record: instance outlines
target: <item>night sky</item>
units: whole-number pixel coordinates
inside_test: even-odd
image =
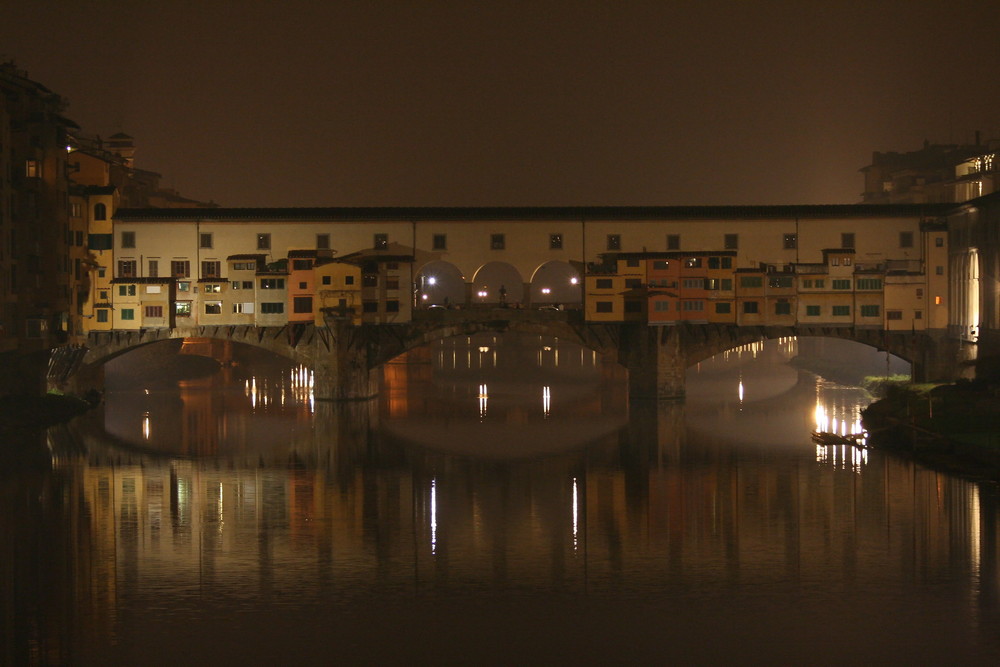
[[[0,4],[0,56],[71,101],[67,115],[93,134],[129,133],[137,141],[137,166],[164,174],[163,185],[227,206],[804,204],[858,202],[872,151],[917,150],[923,142],[954,143],[1000,137],[1000,3],[906,2],[474,2],[179,2],[6,0]]]

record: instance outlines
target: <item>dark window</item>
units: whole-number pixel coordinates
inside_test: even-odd
[[[281,278],[264,278],[260,280],[260,289],[284,289],[285,285],[285,280]]]
[[[860,313],[862,317],[878,317],[880,313],[879,312],[880,309],[878,305],[861,305],[860,308]]]
[[[653,270],[667,270],[669,267],[669,262],[664,260],[654,260],[653,265]]]
[[[806,305],[806,316],[819,316],[821,313],[821,307],[818,305]]]
[[[759,312],[759,305],[757,301],[745,301],[743,304],[743,312],[746,314],[755,314]]]
[[[772,288],[789,288],[793,287],[793,276],[779,276],[771,275],[768,279],[768,286]]]
[[[613,303],[608,301],[600,301],[595,303],[596,312],[601,313],[609,313],[613,312]]]
[[[122,231],[121,234],[121,248],[136,248],[136,237],[134,231]]]
[[[399,312],[399,300],[386,300],[386,312]]]
[[[312,296],[298,296],[293,298],[293,313],[310,313],[313,311]]]
[[[935,247],[943,247],[944,245],[944,237],[942,236],[938,236],[936,237],[935,238]]]
[[[87,244],[90,249],[95,250],[107,250],[112,249],[113,235],[111,234],[89,234]]]
[[[388,234],[382,233],[378,233],[374,235],[374,248],[377,250],[383,250],[387,249],[388,245]]]
[[[222,310],[221,301],[210,301],[205,303],[205,314],[221,314]]]
[[[629,278],[625,280],[625,287],[628,289],[642,288],[642,280],[637,278]]]
[[[447,246],[447,241],[446,234],[433,234],[432,245],[433,250],[446,250]]]
[[[292,264],[293,270],[300,271],[304,271],[312,269],[313,264],[312,260],[308,259],[293,259]]]
[[[607,237],[607,245],[606,249],[612,251],[621,249],[621,238],[620,234],[608,234]]]
[[[147,273],[148,277],[158,277],[158,260],[150,259],[152,260],[148,260],[148,269]]]
[[[202,261],[202,278],[220,277],[221,273],[221,261]]]
[[[126,278],[135,277],[137,276],[136,269],[137,265],[136,260],[118,260],[118,277]]]
[[[345,279],[345,285],[353,285],[355,281],[355,276],[351,275],[346,275],[344,281]]]
[[[841,248],[848,248],[853,249],[856,247],[855,242],[855,233],[841,233]]]
[[[261,306],[260,311],[263,314],[279,314],[284,312],[284,304],[280,302],[263,302],[259,305]]]
[[[96,311],[97,317],[97,322],[104,323],[108,322],[108,310],[104,309],[99,309]]]
[[[731,311],[731,304],[728,302],[717,302],[715,305],[715,312],[718,314],[729,314]]]
[[[899,244],[900,248],[913,248],[913,233],[908,231],[904,231],[899,233]]]
[[[790,234],[783,234],[783,249],[793,249],[797,248],[797,234],[792,233]]]
[[[171,260],[171,276],[177,278],[189,277],[190,273],[190,264],[188,260]]]
[[[837,316],[850,316],[850,306],[844,305],[836,305],[832,307],[832,315]]]
[[[724,249],[729,250],[734,250],[738,249],[738,234],[724,234]]]
[[[562,234],[550,234],[550,249],[558,250],[563,248],[563,238]]]
[[[378,313],[378,303],[375,301],[363,301],[363,313]]]
[[[271,247],[271,234],[267,233],[258,233],[256,236],[256,246],[258,250],[269,250]]]
[[[327,275],[323,275],[321,281],[323,286],[324,285],[331,285],[332,281],[331,276]]]
[[[596,280],[596,289],[611,289],[613,284],[612,279],[608,278],[601,278]]]
[[[775,315],[787,315],[791,314],[791,303],[786,301],[780,301],[775,304]]]
[[[364,274],[362,277],[362,286],[367,287],[378,287],[378,274]]]
[[[627,300],[624,304],[624,312],[629,313],[638,313],[642,312],[642,302],[637,300]]]
[[[213,237],[212,233],[199,233],[199,247],[203,249],[211,249],[213,246]]]
[[[330,249],[330,234],[316,234],[316,249]]]
[[[701,268],[702,264],[701,258],[686,258],[684,264],[685,268]]]
[[[667,250],[680,250],[680,235],[676,234],[667,234]]]
[[[132,284],[128,285],[119,285],[118,296],[136,296],[136,285]]]
[[[105,204],[101,203],[97,203],[94,207],[94,219],[102,221],[107,219],[107,209]]]
[[[886,312],[886,320],[902,320],[902,315],[903,317],[902,311],[898,310],[890,310]]]
[[[491,234],[491,241],[490,248],[493,250],[505,250],[505,234]]]
[[[832,279],[832,288],[834,289],[847,290],[851,289],[851,281],[848,279]]]
[[[131,308],[121,309],[121,319],[129,321],[134,320],[134,309]]]
[[[740,278],[740,282],[739,284],[741,288],[759,288],[763,286],[763,278],[759,276],[745,276]]]

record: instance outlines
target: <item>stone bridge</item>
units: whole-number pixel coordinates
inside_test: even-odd
[[[587,323],[579,311],[543,311],[493,308],[480,310],[454,310],[436,309],[415,312],[413,322],[400,325],[353,325],[334,320],[323,325],[303,324],[278,327],[229,326],[117,331],[92,334],[86,347],[55,349],[49,372],[49,382],[79,393],[103,385],[103,363],[138,347],[170,339],[199,337],[226,340],[264,349],[314,369],[314,397],[321,400],[362,400],[378,395],[381,366],[405,351],[445,338],[488,332],[511,332],[550,336],[582,345],[627,368],[630,398],[670,399],[683,397],[685,372],[689,366],[740,345],[781,337],[823,336],[853,340],[899,356],[912,364],[914,381],[949,380],[957,378],[962,350],[958,340],[921,333],[900,333],[848,327],[741,327],[734,325],[686,325],[653,328],[643,323]]]

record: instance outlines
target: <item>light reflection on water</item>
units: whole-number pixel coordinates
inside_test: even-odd
[[[7,483],[34,503],[34,512],[3,512],[4,530],[28,550],[0,552],[0,568],[61,593],[39,597],[30,585],[9,598],[20,615],[32,618],[31,644],[74,664],[167,664],[213,654],[230,663],[403,662],[430,655],[443,662],[661,662],[670,658],[692,663],[985,662],[997,657],[998,554],[996,489],[949,477],[873,451],[851,446],[816,447],[809,434],[825,423],[851,428],[868,399],[862,391],[817,379],[783,364],[797,350],[794,339],[740,349],[689,370],[686,403],[626,403],[621,373],[595,355],[550,339],[516,343],[503,337],[445,341],[386,367],[387,389],[379,402],[341,406],[313,402],[302,370],[214,385],[217,380],[188,383],[181,391],[108,395],[108,432],[51,430],[47,438],[56,458],[36,489],[29,480]]]

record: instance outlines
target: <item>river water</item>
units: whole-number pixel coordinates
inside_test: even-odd
[[[22,457],[0,476],[4,664],[157,665],[200,664],[648,664],[996,664],[1000,658],[1000,559],[997,487],[941,474],[876,450],[812,444],[811,430],[854,432],[868,397],[859,389],[830,383],[785,363],[797,352],[794,338],[741,348],[690,369],[685,403],[628,403],[622,370],[587,351],[550,339],[481,337],[444,340],[387,366],[380,400],[339,406],[311,400],[308,371],[295,369],[265,374],[238,366],[171,389],[137,386],[107,393],[104,409],[47,433],[34,455]]]

